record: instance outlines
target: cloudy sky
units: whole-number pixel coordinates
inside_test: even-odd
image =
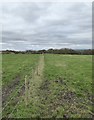
[[[63,48],[82,49],[87,49],[92,47],[92,40],[91,36],[92,30],[92,7],[91,3],[73,3],[53,2],[45,3],[39,2],[41,3],[36,3],[32,2],[34,3],[4,3],[2,6],[2,44],[2,48],[3,50],[7,49],[16,50],[25,50],[32,49],[36,50],[40,49],[59,48]]]

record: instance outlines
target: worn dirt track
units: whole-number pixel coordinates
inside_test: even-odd
[[[2,89],[2,107],[4,107],[6,103],[8,98],[16,87],[18,84],[19,86],[20,80],[20,76],[18,76],[11,82],[13,83],[10,83],[7,87],[3,88]]]

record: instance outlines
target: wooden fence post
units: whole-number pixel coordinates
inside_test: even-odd
[[[28,104],[28,85],[27,74],[25,77],[25,103],[27,107]]]
[[[37,66],[37,76],[38,74],[38,64]]]
[[[30,77],[28,80],[28,103],[30,100],[31,90],[31,86]]]

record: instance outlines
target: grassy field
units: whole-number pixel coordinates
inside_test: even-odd
[[[2,114],[3,112],[3,117],[15,118],[27,118],[34,117],[32,118],[43,117],[54,117],[61,118],[65,117],[74,118],[90,118],[93,113],[92,112],[92,104],[91,100],[92,96],[92,56],[90,55],[68,55],[46,54],[42,55],[36,54],[32,54],[34,55],[28,54],[17,54],[19,55],[11,54],[5,54],[2,56],[3,60],[2,66],[3,70],[3,76],[2,80],[3,96],[3,109]],[[25,84],[25,79],[27,82],[27,84]]]

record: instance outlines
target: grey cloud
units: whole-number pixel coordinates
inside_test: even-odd
[[[19,3],[21,4],[17,3],[16,4],[16,5],[12,3],[9,3],[5,5],[3,5],[3,12],[8,14],[12,14],[16,17],[21,17],[22,18],[28,23],[34,22],[36,20],[41,16],[44,14],[45,14],[45,13],[47,9],[49,4],[47,3],[48,4],[43,3],[39,5],[39,4],[33,2],[31,3]],[[12,9],[11,7],[12,5]]]
[[[36,3],[32,2],[34,3],[15,3],[17,4],[12,3],[8,3],[3,5],[3,16],[2,18],[3,22],[2,41],[5,44],[2,44],[2,48],[5,49],[25,50],[28,49],[35,49],[62,48],[66,48],[64,47],[72,48],[76,48],[80,49],[85,48],[91,48],[92,46],[91,34],[92,30],[92,18],[91,20],[92,14],[91,7],[92,7],[90,3],[59,3],[58,1],[58,4],[53,2],[51,3]]]

